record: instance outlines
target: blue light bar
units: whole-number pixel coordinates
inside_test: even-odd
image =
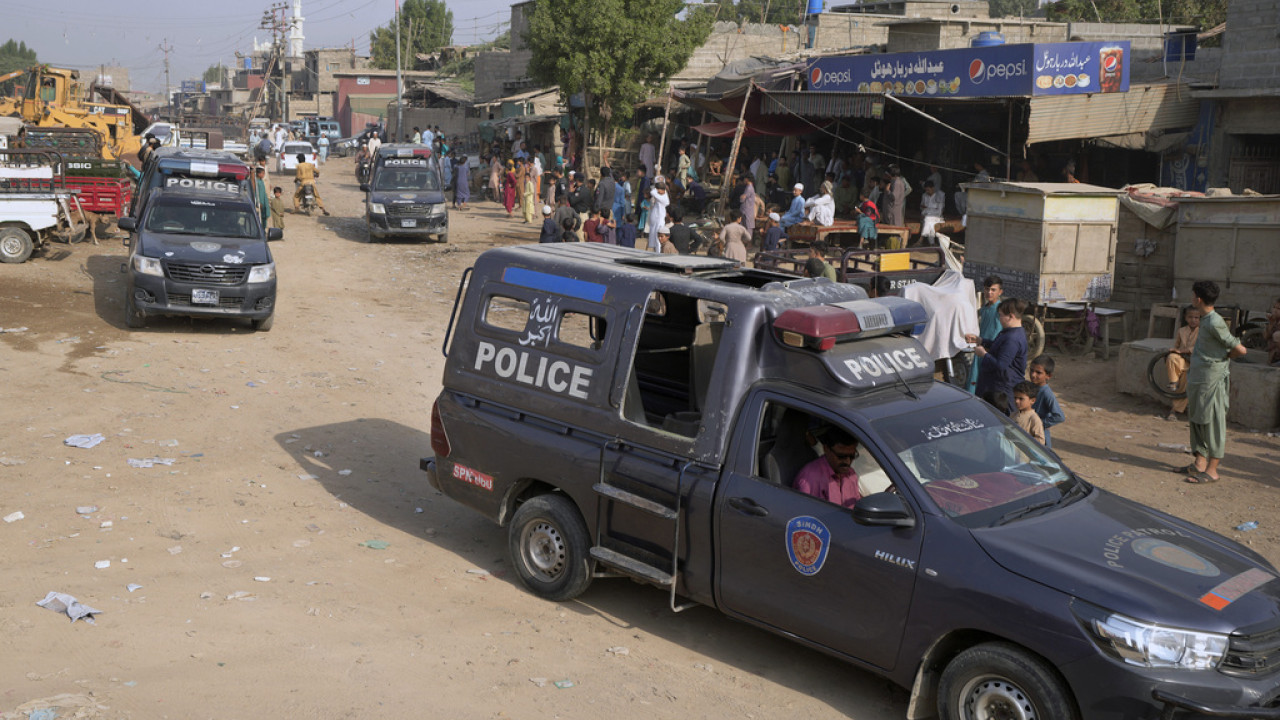
[[[928,321],[928,313],[922,305],[914,301],[899,297],[890,296],[881,298],[849,301],[831,304],[855,313],[858,317],[860,329],[858,337],[871,337],[902,333],[909,333],[917,326]]]

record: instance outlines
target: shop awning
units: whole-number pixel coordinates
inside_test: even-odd
[[[834,118],[873,118],[873,104],[880,103],[883,110],[883,96],[878,94],[796,91],[770,91],[762,94],[760,110],[762,115],[801,115],[811,117]]]
[[[830,120],[809,120],[788,116],[748,116],[745,124],[744,137],[765,136],[794,136],[810,133],[829,124]],[[739,124],[735,121],[717,121],[694,126],[693,129],[702,135],[715,138],[733,137]]]
[[[1029,99],[1028,135],[1027,144],[1033,144],[1058,140],[1085,139],[1113,136],[1130,136],[1168,130],[1193,128],[1198,122],[1200,100],[1193,97],[1185,84],[1173,83],[1135,84],[1125,93],[1098,93],[1087,95],[1038,96]]]

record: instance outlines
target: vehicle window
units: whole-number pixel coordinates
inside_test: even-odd
[[[220,207],[201,201],[189,203],[166,203],[153,207],[146,222],[146,228],[149,232],[234,238],[253,238],[258,236],[258,227],[255,214],[242,207]]]
[[[438,177],[434,170],[426,168],[400,169],[382,168],[376,175],[374,179],[374,189],[381,191],[423,191],[440,190],[440,185]]]
[[[852,507],[860,497],[892,489],[892,482],[857,432],[838,422],[778,403],[765,403],[758,434],[755,475],[765,482],[795,490],[844,507]]]
[[[489,298],[484,314],[484,322],[491,327],[516,332],[524,332],[529,317],[530,307],[528,302],[507,297],[495,295]]]
[[[603,345],[607,327],[605,318],[584,313],[570,311],[562,314],[557,332],[557,338],[560,342],[579,347],[595,350],[600,349]]]
[[[969,527],[983,526],[1009,519],[1010,514],[1046,502],[1067,501],[1080,496],[1081,483],[1034,440],[1005,417],[983,403],[972,400],[941,408],[883,419],[874,423],[875,429],[943,512]]]
[[[707,396],[713,385],[712,378],[724,326],[723,315],[709,311],[719,303],[710,303],[704,299],[668,292],[654,291],[649,298],[622,407],[623,416],[630,421],[656,429],[691,437],[697,435],[703,410],[707,407]],[[709,321],[712,316],[721,319]]]

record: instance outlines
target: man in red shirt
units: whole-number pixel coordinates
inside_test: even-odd
[[[860,498],[859,478],[852,466],[854,460],[858,455],[858,442],[847,431],[834,427],[829,427],[819,434],[823,445],[823,455],[804,466],[797,474],[792,484],[793,489],[847,508],[852,508]]]

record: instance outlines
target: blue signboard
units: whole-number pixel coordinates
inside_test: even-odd
[[[1129,83],[1129,42],[1110,43],[1083,42],[1005,45],[948,50],[819,58],[809,62],[808,87],[809,91],[881,93],[932,98],[965,97],[1021,97],[1037,95],[1127,92]]]

